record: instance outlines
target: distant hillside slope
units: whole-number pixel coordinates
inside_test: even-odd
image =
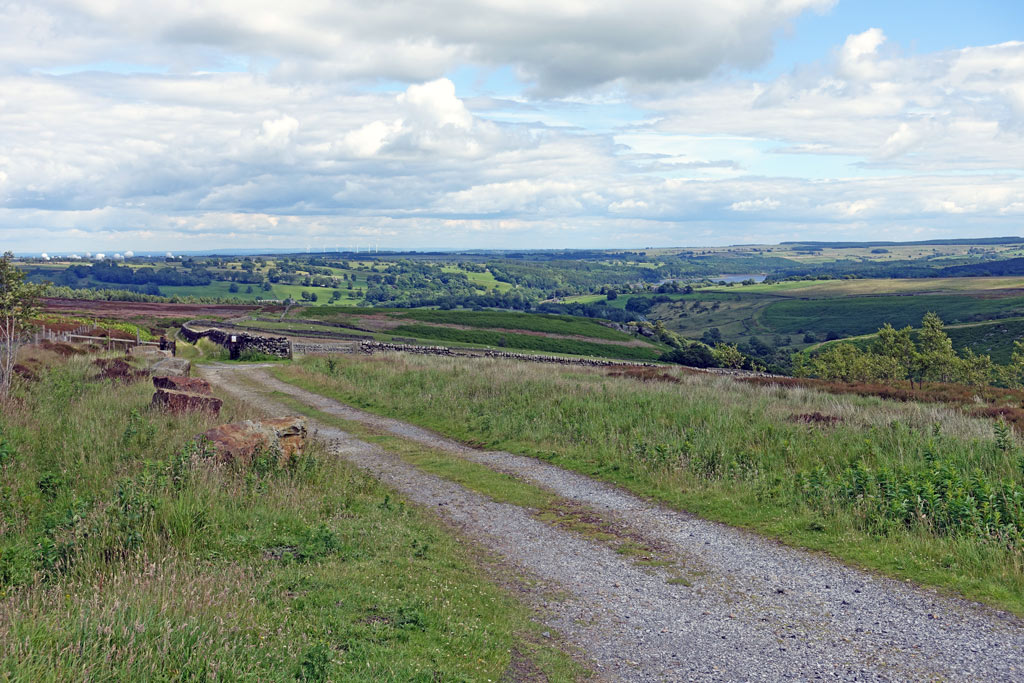
[[[296,314],[305,320],[329,322],[373,333],[380,339],[411,339],[428,343],[455,344],[501,348],[524,351],[601,357],[630,360],[655,360],[666,350],[666,346],[643,337],[637,337],[602,324],[592,319],[572,316],[485,310],[385,309],[359,309],[337,306],[304,307]]]
[[[1024,275],[1024,258],[1012,258],[1010,259],[946,267],[938,271],[940,277],[961,277],[970,276],[974,277],[995,276]]]

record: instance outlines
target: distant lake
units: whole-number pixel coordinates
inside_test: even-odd
[[[724,274],[722,275],[709,276],[705,278],[715,283],[723,281],[728,283],[733,282],[737,283],[749,280],[759,283],[764,281],[768,277],[764,274]],[[655,285],[659,285],[671,282],[691,282],[698,278],[689,277],[691,278],[671,278],[660,281]]]
[[[742,282],[748,280],[752,280],[759,283],[764,281],[766,278],[766,274],[726,274],[724,275],[710,276],[709,279],[715,282],[723,281],[727,282]]]

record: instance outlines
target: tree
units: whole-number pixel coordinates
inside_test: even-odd
[[[873,346],[873,351],[879,355],[891,358],[903,368],[902,376],[896,379],[912,378],[918,356],[918,352],[911,336],[912,331],[909,326],[897,331],[890,323],[886,323],[883,327],[879,329],[876,341]]]
[[[1015,339],[1010,363],[1003,370],[1004,375],[1003,379],[1009,387],[1018,388],[1024,387],[1024,342]]]
[[[994,365],[989,355],[979,355],[967,348],[963,348],[955,368],[955,380],[960,383],[975,386],[981,386],[988,385],[993,377]]]
[[[720,341],[712,350],[712,354],[719,367],[735,369],[741,368],[746,360],[744,355],[739,351],[737,347]]]
[[[717,364],[711,348],[699,342],[696,342],[686,347],[674,349],[663,354],[659,359],[663,361],[677,363],[685,366],[703,368],[715,367]]]
[[[719,328],[715,327],[711,327],[704,332],[701,338],[702,342],[707,345],[713,347],[722,342],[723,338]]]
[[[9,393],[18,351],[32,330],[32,319],[38,315],[37,301],[44,286],[25,282],[25,273],[13,266],[13,254],[7,251],[0,259],[0,399],[6,399]]]
[[[935,381],[948,382],[952,380],[956,372],[959,359],[953,349],[952,342],[943,329],[943,322],[936,314],[928,312],[922,319],[922,327],[918,337],[918,347],[919,351],[915,365],[915,373],[920,381]]]

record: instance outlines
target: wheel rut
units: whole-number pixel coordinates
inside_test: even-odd
[[[824,555],[790,548],[756,535],[660,506],[617,488],[533,458],[476,449],[407,423],[367,413],[273,378],[260,366],[205,365],[202,372],[216,387],[273,414],[293,412],[267,394],[278,391],[319,411],[487,466],[543,488],[603,516],[657,545],[686,571],[684,583],[669,568],[641,566],[604,544],[539,520],[525,508],[494,501],[450,481],[421,471],[388,451],[314,419],[309,420],[335,452],[374,474],[408,499],[434,511],[473,540],[543,584],[559,586],[554,598],[549,590],[526,591],[525,599],[541,609],[543,621],[586,652],[601,679],[626,681],[843,680],[1024,680],[1024,628],[1017,617],[843,565]]]

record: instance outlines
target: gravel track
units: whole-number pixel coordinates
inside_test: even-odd
[[[824,555],[789,548],[747,532],[668,509],[608,485],[529,457],[474,449],[415,426],[366,413],[274,379],[259,366],[205,366],[202,373],[218,387],[271,413],[287,413],[289,409],[239,383],[239,373],[273,391],[281,391],[319,410],[476,461],[541,486],[592,509],[657,542],[681,566],[690,586],[667,583],[678,571],[639,566],[608,547],[538,521],[526,509],[494,502],[451,482],[423,472],[387,452],[328,425],[310,421],[341,455],[367,470],[411,500],[435,510],[471,538],[544,583],[560,587],[555,600],[549,591],[528,592],[526,599],[541,607],[544,621],[586,652],[603,679],[628,681],[847,680],[963,680],[1024,681],[1024,625],[1014,616],[845,566]]]

